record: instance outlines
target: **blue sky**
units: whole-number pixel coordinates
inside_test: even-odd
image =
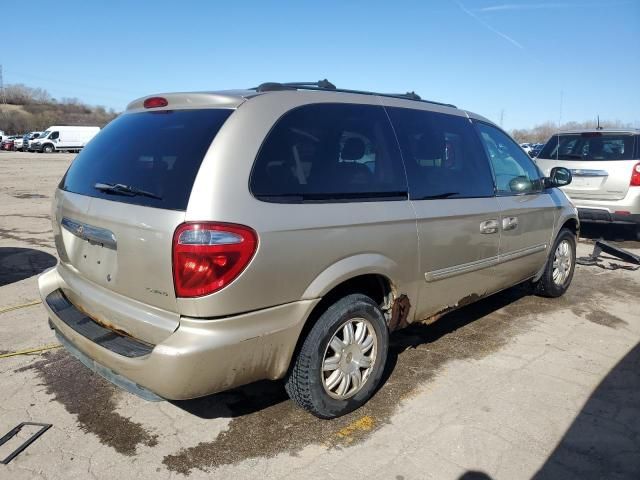
[[[507,129],[533,126],[544,121],[601,119],[618,119],[640,127],[640,0],[574,0],[560,1],[506,0],[374,1],[270,2],[162,1],[31,1],[27,10],[18,0],[2,0],[2,12],[19,12],[4,19],[0,28],[0,63],[4,68],[4,83],[19,83],[46,88],[56,98],[77,97],[86,102],[122,110],[131,99],[151,93],[167,91],[212,90],[254,86],[264,81],[311,81],[326,77],[340,87],[395,92],[414,90],[425,98],[453,103],[499,122]]]

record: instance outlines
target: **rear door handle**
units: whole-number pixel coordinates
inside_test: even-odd
[[[490,234],[497,233],[498,231],[498,220],[494,219],[490,219],[492,220],[487,220],[480,223],[480,232],[483,234]]]
[[[502,220],[502,228],[504,231],[513,230],[517,228],[518,224],[518,218],[516,217],[504,217]]]

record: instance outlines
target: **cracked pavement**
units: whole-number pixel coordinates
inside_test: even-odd
[[[0,358],[0,436],[22,421],[49,422],[54,426],[8,465],[0,465],[0,479],[222,478],[358,478],[404,480],[417,479],[640,478],[640,271],[610,270],[578,266],[571,289],[563,298],[552,300],[530,296],[524,288],[514,288],[444,316],[432,325],[415,325],[392,336],[388,377],[383,387],[365,407],[341,419],[321,421],[297,409],[286,397],[281,382],[263,382],[193,401],[150,403],[122,391],[92,373],[59,347],[37,354]],[[48,214],[54,189],[73,156],[65,154],[42,155],[0,152],[0,310],[37,300],[36,275],[56,263]],[[0,313],[0,353],[57,344],[42,307],[35,305]],[[581,239],[578,255],[589,254],[593,244]],[[626,241],[620,244],[640,254],[640,242]],[[8,445],[0,448],[0,457],[8,454]]]

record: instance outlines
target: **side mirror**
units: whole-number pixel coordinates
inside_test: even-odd
[[[544,182],[546,188],[561,187],[568,185],[572,182],[572,175],[570,170],[564,167],[555,167],[551,169],[550,177],[545,177]]]

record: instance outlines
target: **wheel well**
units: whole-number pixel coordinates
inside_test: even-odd
[[[562,226],[562,228],[566,228],[572,231],[576,236],[579,235],[579,229],[577,220],[572,218],[572,219],[567,220]]]
[[[356,293],[360,293],[368,296],[382,308],[388,300],[388,296],[391,291],[391,287],[389,279],[381,275],[375,274],[366,274],[351,278],[336,286],[323,296],[323,300],[315,307],[317,308],[326,301],[326,307],[347,295]]]
[[[377,274],[366,274],[351,278],[341,283],[334,287],[322,297],[321,301],[316,305],[308,317],[299,338],[292,358],[294,359],[308,334],[308,333],[315,324],[317,320],[328,307],[347,295],[358,293],[368,296],[384,311],[390,311],[391,305],[393,301],[393,290],[391,282],[387,277]]]

